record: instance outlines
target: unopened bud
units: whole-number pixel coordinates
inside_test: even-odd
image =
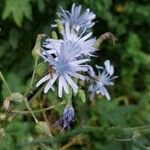
[[[36,128],[37,132],[44,134],[47,134],[48,136],[52,136],[52,135],[46,122],[42,121],[38,122],[35,128]]]
[[[65,32],[64,31],[64,27],[63,24],[61,20],[57,19],[56,23],[57,22],[58,31],[61,33]]]
[[[44,62],[39,63],[36,67],[35,70],[35,71],[38,76],[41,76],[46,72],[47,68],[47,64]]]
[[[84,104],[86,102],[86,98],[85,93],[82,89],[79,89],[78,92],[77,97],[78,95],[79,100],[81,100]]]
[[[15,102],[19,102],[20,103],[24,101],[25,99],[25,97],[19,93],[16,92],[12,93],[9,97],[10,101]]]
[[[52,31],[52,35],[51,33],[53,39],[58,39],[57,33],[54,31]]]
[[[47,35],[43,34],[38,34],[35,45],[32,51],[32,56],[36,59],[34,60],[38,60],[40,51],[41,51],[41,39]]]

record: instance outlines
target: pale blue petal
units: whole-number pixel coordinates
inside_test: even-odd
[[[36,87],[40,86],[41,84],[50,79],[50,75],[49,74],[45,76],[41,79],[41,80],[37,82]]]
[[[76,92],[77,94],[78,88],[78,87],[73,81],[68,74],[64,74],[66,80],[69,84],[73,90],[75,94]]]

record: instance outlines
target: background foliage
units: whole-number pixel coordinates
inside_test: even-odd
[[[34,45],[36,38],[39,33],[45,33],[50,36],[52,30],[50,26],[53,23],[60,5],[69,10],[73,2],[81,4],[86,8],[88,7],[97,14],[97,22],[94,28],[94,35],[98,37],[102,34],[108,31],[112,32],[119,39],[114,47],[109,41],[104,42],[97,54],[100,56],[95,59],[96,63],[101,64],[106,59],[110,59],[115,67],[116,73],[119,77],[116,81],[115,86],[110,91],[112,99],[111,101],[107,101],[102,97],[97,97],[95,101],[91,104],[87,103],[83,104],[80,99],[75,102],[76,117],[71,130],[69,133],[54,133],[57,135],[46,141],[42,141],[45,137],[41,135],[38,135],[34,128],[34,123],[30,115],[16,117],[14,120],[11,115],[7,114],[3,111],[0,112],[0,150],[19,149],[23,150],[38,149],[48,150],[53,149],[84,149],[105,150],[109,149],[118,150],[131,150],[148,149],[150,146],[150,128],[143,132],[136,130],[132,139],[133,133],[128,130],[113,133],[105,132],[104,128],[115,127],[126,129],[133,127],[149,125],[150,123],[150,52],[150,40],[149,36],[150,18],[150,0],[134,0],[130,1],[124,0],[78,0],[74,1],[68,0],[59,1],[45,0],[0,0],[0,61],[1,59],[0,69],[3,73],[12,91],[25,92],[25,87],[32,73],[34,63],[31,55],[31,51]],[[43,96],[33,102],[32,107],[36,109],[45,104],[48,105],[53,105],[58,101],[55,97],[55,93],[52,98],[51,93],[47,97]],[[62,112],[63,108],[59,107],[46,113],[49,121],[58,119]],[[6,88],[2,82],[0,82],[0,100],[1,106],[3,100],[8,94]],[[86,126],[101,127],[103,131],[96,129],[86,128],[81,131],[79,130],[81,126]],[[42,115],[38,114],[42,121]],[[41,141],[36,140],[40,138]]]

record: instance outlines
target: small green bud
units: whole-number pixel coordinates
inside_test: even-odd
[[[47,68],[48,68],[46,63],[44,62],[39,63],[36,67],[35,70],[35,71],[38,76],[42,76],[47,70]]]
[[[19,103],[23,102],[26,98],[22,95],[19,93],[15,92],[13,93],[9,96],[9,100],[15,102],[19,102]]]
[[[58,39],[57,33],[54,31],[53,30],[51,35],[53,39]]]
[[[58,31],[61,33],[65,32],[64,31],[64,27],[63,24],[61,20],[57,19],[56,23],[57,22]]]
[[[52,135],[46,122],[42,121],[41,121],[39,122],[38,122],[35,128],[37,132],[44,134],[46,133],[48,136],[52,137]]]
[[[86,101],[86,99],[85,92],[81,89],[80,88],[77,95],[80,101],[81,100],[84,104]]]
[[[41,52],[41,39],[47,35],[43,34],[38,34],[35,45],[32,51],[32,55],[36,61],[37,59],[38,61],[40,50]]]

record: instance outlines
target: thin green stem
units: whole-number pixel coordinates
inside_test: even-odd
[[[136,142],[133,142],[133,145],[136,147],[141,149],[142,150],[150,150],[150,147],[148,147],[144,145],[140,144]]]
[[[64,104],[64,102],[62,102],[56,105],[45,108],[38,110],[32,110],[33,113],[39,113],[47,111],[59,106]],[[27,111],[15,110],[14,113],[19,113],[17,114],[25,115],[30,113],[30,111]]]
[[[38,121],[31,108],[29,103],[27,99],[24,100],[27,108],[33,117],[36,123],[38,123]]]
[[[1,71],[0,72],[0,77],[5,85],[10,95],[11,93],[12,95],[12,91],[11,91],[9,86],[8,85]]]
[[[28,87],[32,88],[33,83],[35,75],[35,71],[38,61],[39,60],[35,59],[34,68],[31,79],[30,86]]]
[[[132,138],[127,138],[121,139],[119,138],[115,138],[116,141],[123,142],[128,142],[134,140],[134,136],[130,137]]]
[[[140,130],[138,131],[145,129],[143,130],[150,129],[150,125],[143,125],[145,126],[133,127],[134,130]]]

